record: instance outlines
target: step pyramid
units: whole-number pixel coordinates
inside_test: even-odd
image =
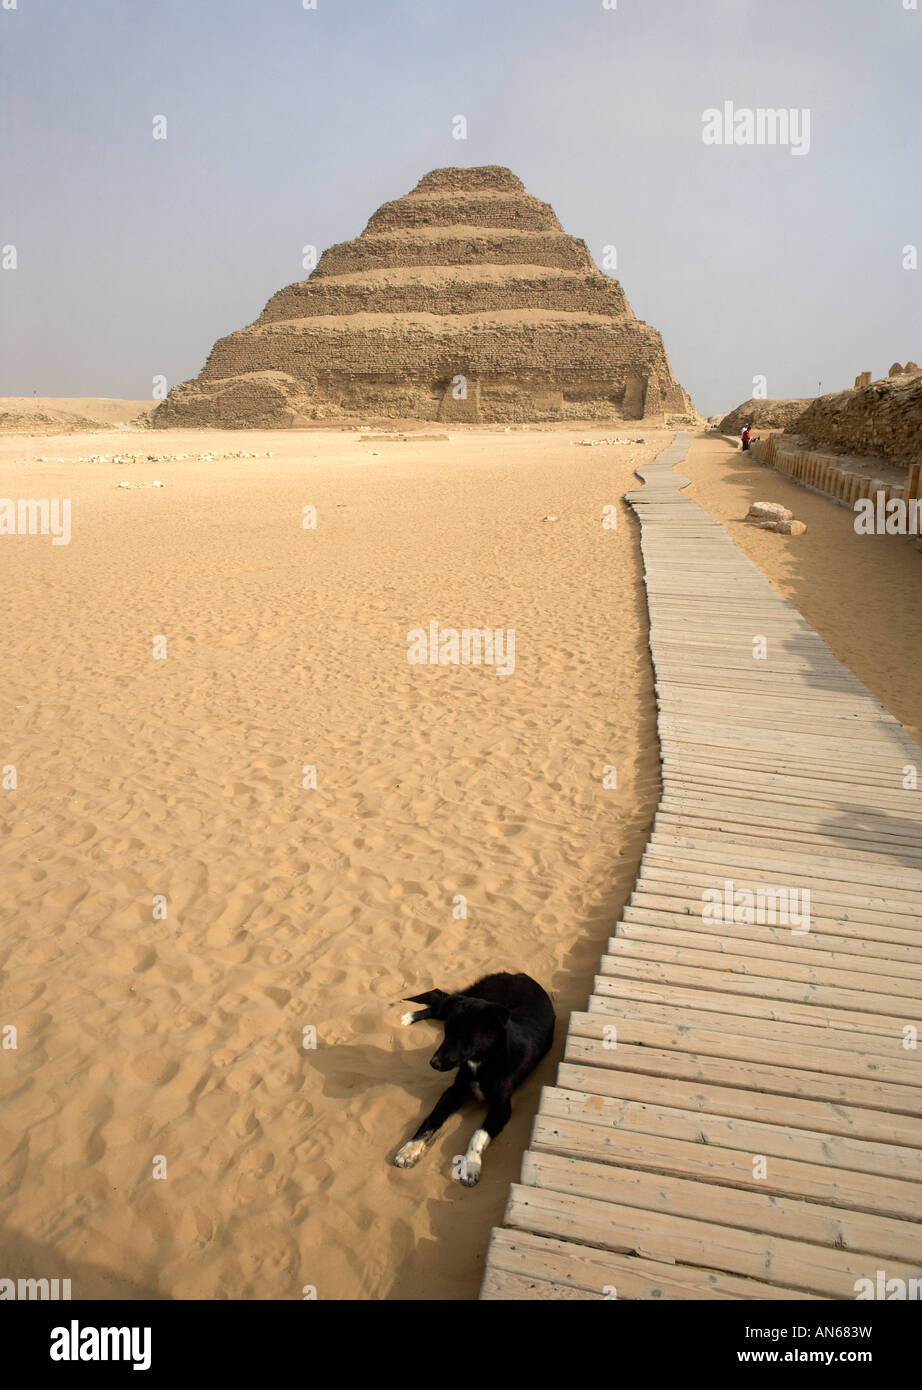
[[[174,387],[152,416],[156,426],[295,427],[326,419],[384,417],[473,423],[581,419],[637,419],[669,413],[693,414],[688,396],[674,379],[659,332],[635,317],[619,283],[597,269],[583,241],[564,232],[551,206],[528,194],[520,180],[505,167],[441,168],[428,173],[410,193],[377,209],[360,237],[326,249],[309,278],[278,291],[254,323],[217,341],[197,379]]]

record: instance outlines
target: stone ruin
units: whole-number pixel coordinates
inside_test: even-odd
[[[720,420],[717,427],[721,433],[737,435],[747,422],[754,429],[784,428],[790,426],[812,402],[812,398],[753,398],[740,405]]]
[[[309,278],[278,291],[253,324],[217,341],[197,379],[174,387],[151,415],[154,426],[299,427],[323,419],[382,417],[479,423],[598,418],[633,420],[670,413],[695,418],[689,397],[674,378],[659,332],[635,317],[619,283],[596,268],[584,242],[564,232],[550,205],[527,194],[520,180],[504,167],[442,168],[428,173],[410,193],[377,209],[359,238],[327,248]]]
[[[861,456],[875,456],[897,467],[907,468],[922,461],[922,370],[909,363],[897,373],[892,369],[887,378],[844,391],[819,397],[787,428],[786,433],[805,442],[805,447]]]
[[[922,368],[910,360],[904,366],[897,362],[893,363],[888,371],[888,378],[903,376],[913,376],[922,375]],[[853,389],[858,389],[870,385],[872,381],[872,373],[868,371],[856,376]]]

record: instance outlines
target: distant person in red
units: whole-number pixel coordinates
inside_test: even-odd
[[[741,432],[742,450],[749,450],[751,434],[749,425],[745,424]]]

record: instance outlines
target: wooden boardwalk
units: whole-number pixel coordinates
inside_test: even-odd
[[[922,1041],[913,1048],[914,1028],[922,1032],[922,792],[905,787],[912,765],[922,779],[922,750],[731,541],[723,527],[679,490],[688,481],[672,470],[685,456],[689,436],[683,435],[639,473],[646,485],[628,498],[640,518],[656,683],[663,791],[634,892],[603,958],[587,1011],[572,1014],[556,1086],[544,1088],[520,1182],[511,1188],[503,1227],[492,1232],[481,1298],[855,1299],[861,1279],[922,1277]]]

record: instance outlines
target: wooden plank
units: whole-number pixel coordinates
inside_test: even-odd
[[[807,1162],[776,1155],[765,1161],[764,1176],[756,1178],[752,1152],[651,1134],[539,1113],[535,1120],[530,1149],[534,1152],[554,1152],[562,1155],[688,1177],[698,1181],[791,1195],[857,1211],[868,1211],[917,1222],[922,1194],[920,1183]]]
[[[689,1219],[782,1237],[796,1230],[797,1240],[911,1263],[922,1258],[922,1227],[916,1222],[907,1222],[749,1190],[692,1181],[685,1178],[546,1153],[525,1154],[522,1184],[655,1212],[664,1210]]]
[[[922,1018],[922,1007],[918,1002],[920,992],[918,980],[886,974],[871,974],[847,968],[840,963],[835,966],[810,962],[803,964],[782,956],[776,947],[759,954],[748,954],[744,945],[723,942],[724,949],[699,949],[692,940],[678,945],[622,935],[611,939],[612,951],[603,955],[600,968],[603,974],[622,975],[625,960],[679,965],[683,967],[715,970],[721,975],[741,975],[753,981],[781,981],[791,985],[819,986],[825,998],[832,990],[857,991],[863,1000],[867,1000],[869,990],[880,991],[875,997],[884,1001],[880,1011],[887,1011],[897,998],[903,1000],[910,1021],[918,1013]],[[801,997],[796,992],[789,997]]]
[[[624,978],[595,976],[593,996],[608,1005],[613,998],[680,1004],[757,1019],[770,1019],[827,1025],[838,1030],[853,1030],[857,1034],[875,1034],[886,1039],[895,1054],[905,1034],[905,1029],[914,1023],[904,1015],[894,1016],[854,1011],[843,1006],[825,1009],[817,998],[809,1005],[773,997],[762,997],[750,992],[733,992],[723,987],[729,981],[721,980],[722,988],[718,991],[708,979],[693,986],[675,979],[650,978],[654,972],[634,968],[637,963],[625,962]]]
[[[550,1237],[580,1241],[591,1247],[636,1254],[646,1258],[717,1270],[835,1299],[854,1298],[858,1281],[874,1275],[874,1264],[865,1255],[778,1237],[768,1237],[717,1224],[580,1197],[517,1184],[511,1190],[505,1218],[509,1224]],[[914,1264],[888,1261],[888,1278],[918,1278]]]
[[[919,1179],[922,1156],[917,1148],[815,1129],[805,1129],[776,1122],[777,1114],[771,1119],[745,1119],[734,1115],[712,1114],[696,1102],[694,1086],[674,1087],[670,1098],[684,1101],[684,1105],[670,1105],[606,1094],[607,1089],[619,1090],[617,1075],[598,1071],[595,1092],[559,1087],[543,1089],[540,1111],[541,1115],[625,1128],[636,1132],[745,1150],[751,1155],[783,1157],[915,1182]]]
[[[605,983],[609,979],[652,982],[700,990],[717,990],[755,1004],[776,1001],[824,1009],[832,1019],[839,1014],[862,1025],[865,1020],[870,1028],[878,1020],[882,1029],[897,1037],[906,1027],[919,1023],[919,1010],[914,1004],[891,993],[873,992],[767,977],[757,977],[657,960],[628,958],[626,952],[617,958],[603,957],[601,975],[596,977],[594,993],[606,993]]]
[[[793,840],[779,845],[766,844],[753,834],[751,845],[739,843],[726,833],[720,836],[692,835],[655,827],[648,843],[648,854],[651,850],[655,856],[711,863],[717,860],[724,865],[776,871],[780,867],[785,867],[790,875],[801,868],[834,872],[835,878],[855,884],[878,885],[911,890],[922,902],[922,871],[882,864],[877,856],[872,863],[865,865],[852,855],[826,853],[809,854]]]
[[[605,1047],[604,1042],[576,1035],[571,1031],[566,1042],[565,1061],[587,1068],[605,1068],[674,1080],[691,1081],[803,1099],[827,1101],[842,1107],[853,1106],[917,1117],[922,1109],[922,1089],[917,1085],[888,1084],[882,1081],[863,1081],[852,1075],[785,1065],[773,1060],[771,1065],[742,1059],[719,1057],[707,1052],[695,1051],[654,1047],[647,1043],[635,1045],[619,1039],[617,1047]]]
[[[708,1027],[705,1014],[689,1019],[684,1011],[671,1010],[662,1018],[648,1019],[633,1012],[573,1012],[570,1017],[567,1046],[579,1039],[591,1041],[605,1053],[615,1050],[625,1043],[647,1048],[733,1060],[745,1063],[759,1063],[784,1068],[799,1068],[840,1077],[855,1077],[874,1085],[881,1083],[918,1093],[922,1083],[922,1069],[912,1053],[882,1055],[854,1045],[854,1036],[813,1028],[792,1029],[790,1025],[766,1025],[762,1020],[752,1021],[752,1033],[736,1031],[747,1020],[723,1019],[724,1027]],[[911,1113],[921,1113],[919,1102]]]
[[[890,1143],[917,1151],[922,1166],[922,1121],[918,1111],[901,1113],[797,1096],[790,1089],[787,1093],[761,1090],[754,1084],[747,1091],[730,1084],[709,1083],[699,1079],[670,1076],[664,1069],[654,1083],[645,1071],[602,1067],[592,1056],[585,1065],[569,1058],[557,1068],[560,1086],[620,1100],[646,1102],[655,1096],[657,1103],[669,1107],[810,1130],[819,1133],[856,1137],[882,1144]]]
[[[617,943],[623,940],[646,941],[676,948],[691,948],[726,955],[757,956],[779,961],[809,962],[835,969],[864,972],[865,979],[872,981],[879,976],[897,976],[907,981],[922,983],[922,963],[911,960],[906,961],[882,955],[873,955],[861,949],[867,944],[859,938],[837,938],[821,930],[796,935],[788,928],[734,923],[733,939],[715,934],[716,924],[706,923],[693,914],[674,914],[671,926],[627,917],[628,907],[609,944],[609,954],[616,954]],[[896,953],[901,948],[892,946],[887,949]]]
[[[589,996],[588,1011],[594,1016],[624,1018],[670,1024],[687,1029],[690,1037],[700,1029],[719,1029],[734,1037],[738,1035],[763,1039],[766,1049],[773,1048],[780,1042],[791,1042],[814,1050],[822,1048],[847,1049],[881,1063],[911,1057],[914,1063],[918,1053],[903,1050],[904,1039],[898,1039],[889,1034],[876,1035],[861,1031],[859,1038],[847,1024],[843,1029],[825,1022],[819,1010],[805,1022],[788,1018],[786,1009],[763,1012],[720,1012],[714,1005],[713,996],[687,991],[672,991],[664,998],[660,990],[649,991],[628,987],[616,998],[610,990],[603,996]]]
[[[862,844],[873,845],[883,861],[901,860],[908,853],[913,868],[920,857],[917,828],[898,821],[894,823],[875,816],[865,815],[860,822],[841,814],[836,822],[829,818],[838,808],[822,809],[776,802],[769,798],[744,798],[723,796],[715,805],[715,798],[675,791],[666,784],[657,814],[658,818],[685,824],[711,823],[721,829],[725,826],[782,831],[789,836],[801,831],[811,836],[816,836],[832,850],[845,849]]]
[[[838,903],[827,903],[818,895],[811,899],[810,915],[812,931],[825,922],[833,924],[836,931],[845,932],[850,923],[876,939],[914,944],[919,941],[919,935],[912,923],[883,911],[857,906],[848,906]],[[700,917],[702,902],[700,891],[695,897],[691,897],[681,883],[659,880],[649,883],[640,880],[632,893],[630,901],[634,906],[647,906],[663,910],[679,911]]]
[[[675,1301],[693,1299],[779,1299],[789,1297],[787,1292],[759,1281],[720,1274],[716,1271],[675,1265],[594,1249],[525,1232],[494,1229],[491,1239],[481,1299],[489,1301],[516,1299],[599,1299]],[[810,1295],[799,1292],[789,1296],[807,1300]]]
[[[811,923],[811,931],[796,938],[797,948],[803,950],[826,949],[850,955],[857,960],[866,958],[918,965],[922,962],[922,945],[906,944],[915,940],[913,934],[902,931],[883,935],[878,927],[873,937],[865,935],[863,924],[820,919]],[[673,932],[709,933],[714,929],[694,913],[683,911],[681,902],[676,899],[662,899],[671,904],[670,908],[650,908],[626,903],[618,930],[640,924]],[[734,939],[746,940],[792,942],[791,929],[786,927],[740,923],[733,926]]]

